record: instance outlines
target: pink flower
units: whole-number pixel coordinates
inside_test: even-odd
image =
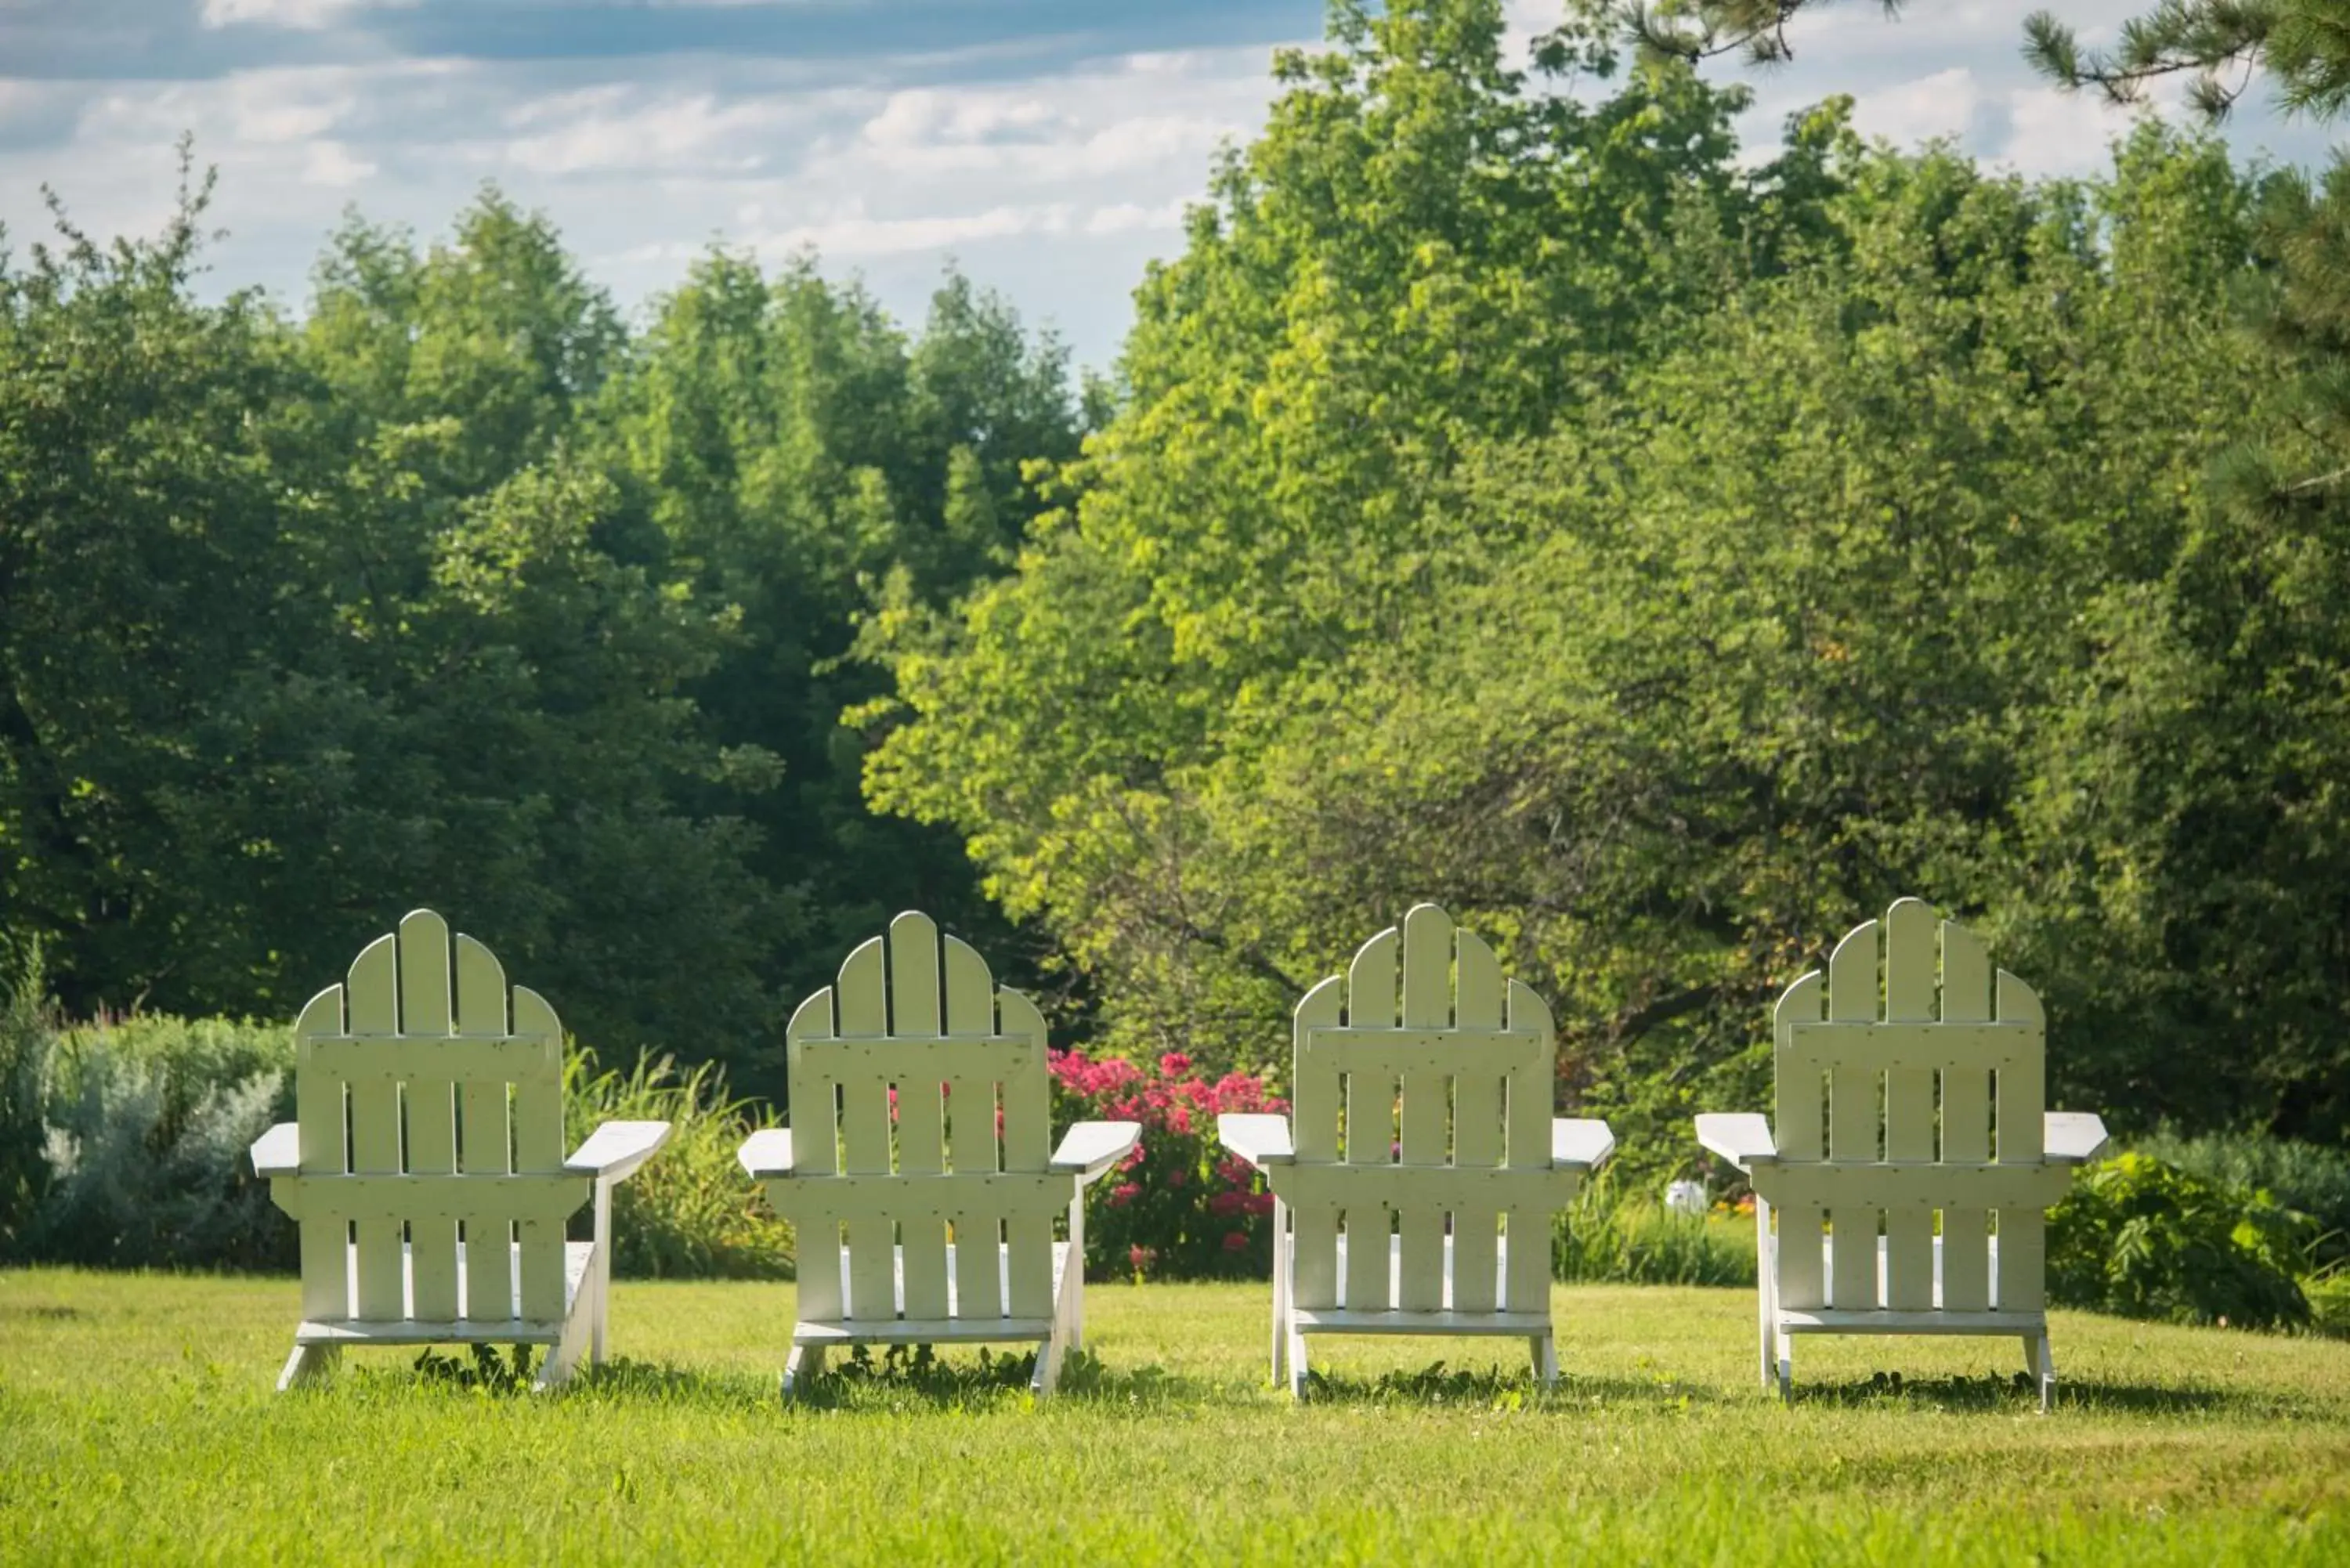
[[[1223,1239],[1223,1249],[1229,1252],[1237,1252],[1246,1251],[1251,1243],[1245,1231],[1233,1231],[1226,1233]]]
[[[1127,1182],[1118,1184],[1112,1189],[1108,1199],[1111,1207],[1122,1207],[1133,1200],[1140,1193],[1140,1188],[1136,1183]]]
[[[1211,1211],[1221,1217],[1230,1217],[1244,1208],[1248,1195],[1243,1192],[1229,1189],[1215,1193],[1210,1199]]]
[[[1192,1064],[1189,1056],[1178,1052],[1170,1052],[1160,1056],[1159,1064],[1162,1075],[1168,1077],[1179,1077],[1190,1072]]]

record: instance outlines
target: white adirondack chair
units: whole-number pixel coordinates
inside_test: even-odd
[[[328,987],[307,1003],[296,1025],[296,1121],[273,1127],[250,1151],[256,1173],[271,1179],[273,1201],[299,1222],[303,1315],[279,1390],[330,1370],[344,1347],[498,1343],[547,1346],[535,1386],[548,1389],[567,1378],[583,1350],[600,1362],[606,1335],[611,1189],[650,1158],[670,1137],[668,1122],[606,1122],[568,1159],[563,1157],[563,1035],[555,1012],[534,991],[507,985],[500,963],[481,942],[459,934],[452,944],[442,917],[420,909],[361,951],[343,984]],[[567,1242],[566,1220],[593,1198],[594,1241]]]
[[[2056,1382],[2044,1312],[2044,1210],[2063,1197],[2074,1168],[2100,1152],[2106,1134],[2096,1115],[2044,1112],[2044,1020],[2037,996],[2012,973],[1992,971],[1980,940],[1955,922],[1940,921],[1938,989],[1935,915],[1921,900],[1901,898],[1884,919],[1856,926],[1834,950],[1826,976],[1808,972],[1786,989],[1774,1009],[1775,1115],[1703,1115],[1696,1118],[1699,1141],[1747,1173],[1757,1198],[1762,1381],[1791,1397],[1793,1336],[1810,1333],[2018,1335],[2045,1412]]]
[[[1051,1150],[1045,1024],[1033,1002],[1014,991],[996,988],[984,961],[960,939],[941,936],[927,915],[908,911],[844,961],[837,982],[803,1001],[786,1029],[792,1127],[754,1133],[737,1158],[796,1232],[798,1313],[782,1390],[820,1371],[827,1348],[858,1344],[1040,1343],[1032,1386],[1040,1397],[1053,1392],[1066,1349],[1082,1345],[1084,1189],[1129,1153],[1141,1130],[1136,1122],[1080,1122]],[[1053,1240],[1053,1217],[1066,1207],[1068,1240]]]
[[[1272,1375],[1303,1397],[1308,1376],[1306,1337],[1316,1333],[1523,1336],[1543,1385],[1555,1383],[1556,1361],[1550,1304],[1552,1217],[1614,1150],[1605,1121],[1554,1118],[1555,1042],[1549,1011],[1527,986],[1503,977],[1491,949],[1430,903],[1362,945],[1346,975],[1326,978],[1294,1010],[1294,1121],[1279,1115],[1230,1114],[1219,1117],[1220,1141],[1265,1174],[1276,1197]]]

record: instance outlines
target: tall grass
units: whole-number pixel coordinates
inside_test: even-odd
[[[757,1120],[752,1102],[728,1096],[722,1074],[710,1063],[681,1072],[666,1057],[639,1060],[629,1072],[596,1072],[592,1055],[579,1053],[568,1064],[566,1101],[568,1131],[575,1146],[599,1120],[666,1120],[672,1124],[671,1137],[660,1154],[615,1190],[613,1268],[630,1277],[786,1279],[794,1276],[794,1251],[789,1227],[765,1210],[764,1200],[736,1162],[737,1149]]]
[[[1712,1213],[1691,1215],[1671,1212],[1659,1202],[1634,1198],[1610,1176],[1604,1175],[1586,1186],[1576,1199],[1555,1222],[1552,1241],[1554,1277],[1566,1282],[1732,1286],[1755,1284],[1756,1251],[1752,1216]]]
[[[11,1255],[18,1234],[47,1182],[41,1085],[43,1072],[57,1033],[54,1013],[47,1001],[40,950],[36,944],[20,951],[0,949],[0,1259]]]
[[[274,1204],[249,1164],[251,1142],[293,1110],[293,1040],[286,1024],[140,1014],[66,1026],[45,1000],[36,953],[25,956],[0,992],[0,1260],[123,1267],[286,1271],[296,1266],[297,1229]],[[675,1127],[669,1146],[615,1192],[615,1271],[635,1276],[790,1278],[792,1253],[788,1227],[760,1211],[757,1192],[734,1162],[734,1151],[756,1118],[747,1103],[730,1097],[713,1067],[678,1073],[666,1059],[640,1061],[627,1073],[595,1071],[591,1054],[576,1052],[567,1071],[567,1121],[573,1146],[600,1119],[667,1119]],[[592,1220],[585,1211],[575,1222],[583,1237]]]

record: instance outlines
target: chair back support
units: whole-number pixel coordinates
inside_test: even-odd
[[[1362,945],[1344,975],[1332,975],[1310,990],[1294,1010],[1294,1166],[1275,1177],[1293,1215],[1295,1288],[1299,1307],[1324,1311],[1339,1304],[1341,1234],[1346,1311],[1547,1312],[1551,1211],[1570,1185],[1551,1179],[1555,1044],[1550,1012],[1526,985],[1504,978],[1489,946],[1430,903]],[[1497,1238],[1507,1216],[1506,1281],[1497,1280]],[[1444,1252],[1449,1220],[1453,1253],[1450,1300],[1446,1299]]]
[[[1793,1310],[1930,1312],[2037,1311],[2043,1307],[2044,1207],[2063,1195],[2065,1171],[2043,1163],[2044,1022],[2038,997],[2012,974],[1993,971],[1978,939],[1911,898],[1844,937],[1825,971],[1806,973],[1783,992],[1774,1012],[1774,1169],[1757,1180],[1778,1211],[1778,1299]],[[1935,1236],[1941,1238],[1938,1288]]]
[[[1053,1311],[1053,1219],[1072,1201],[1073,1180],[1051,1175],[1046,1025],[1035,1004],[1017,992],[998,988],[976,950],[910,911],[847,956],[835,983],[802,1002],[786,1030],[795,1177],[770,1186],[796,1227],[800,1317],[811,1321],[962,1320],[1047,1318]]]
[[[296,1109],[302,1176],[277,1183],[277,1199],[299,1220],[304,1317],[312,1321],[559,1324],[566,1313],[565,1220],[588,1199],[588,1180],[563,1174],[563,1035],[554,1010],[532,990],[509,987],[497,959],[474,938],[451,935],[442,916],[421,909],[360,951],[344,983],[326,988],[307,1004],[296,1025]]]

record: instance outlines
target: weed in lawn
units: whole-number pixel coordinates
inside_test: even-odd
[[[429,1349],[419,1355],[412,1366],[422,1380],[487,1393],[514,1394],[530,1386],[532,1347],[520,1345],[511,1346],[507,1355],[501,1356],[496,1347],[477,1343],[470,1346],[470,1360],[463,1362],[448,1355]]]

